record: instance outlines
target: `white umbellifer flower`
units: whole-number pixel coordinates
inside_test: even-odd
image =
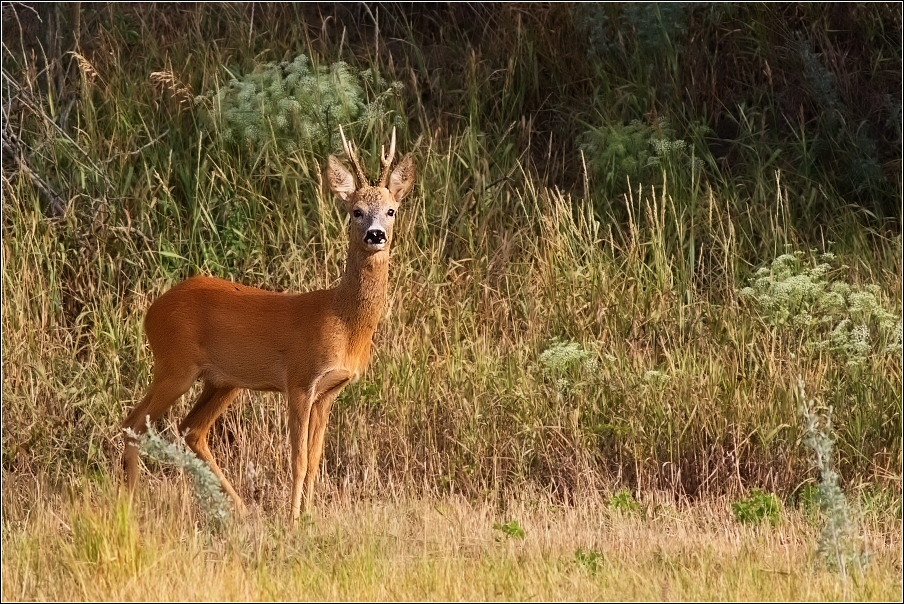
[[[872,341],[876,338],[892,339],[899,318],[881,304],[881,288],[873,284],[857,287],[841,281],[830,282],[826,279],[832,267],[826,261],[811,267],[804,266],[802,251],[780,255],[767,267],[763,267],[755,272],[751,285],[739,291],[741,297],[754,303],[767,321],[776,327],[790,326],[806,336],[805,342],[813,349],[829,351],[844,357],[848,365],[862,365],[873,351]],[[898,350],[892,345],[878,348],[885,353]],[[834,260],[833,254],[822,254],[820,260]]]
[[[564,390],[571,385],[569,379],[562,375],[578,367],[589,372],[595,372],[600,368],[595,352],[582,348],[578,343],[571,341],[563,341],[553,337],[549,347],[540,354],[539,361],[544,373],[549,377],[554,377],[557,389]]]
[[[399,91],[403,85],[397,83],[368,102],[361,84],[367,78],[379,87],[386,87],[385,80],[371,71],[361,72],[341,61],[328,66],[312,66],[308,58],[301,53],[292,61],[272,62],[261,65],[247,75],[232,78],[227,86],[208,95],[215,100],[208,109],[215,123],[214,132],[220,133],[226,141],[242,141],[253,146],[270,142],[285,150],[292,151],[302,142],[329,138],[338,124],[372,127],[374,123],[388,121],[403,129],[406,123],[386,108],[385,100]]]
[[[647,370],[643,377],[643,381],[649,385],[658,386],[663,385],[671,379],[671,376],[663,372],[656,370]]]

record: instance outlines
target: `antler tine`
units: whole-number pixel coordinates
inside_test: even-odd
[[[368,182],[357,156],[356,152],[352,144],[345,137],[341,124],[339,124],[339,130],[344,150],[352,165],[356,172],[359,182],[358,187],[365,186]]]
[[[383,153],[385,146],[381,146],[381,158],[382,168],[378,186],[385,187],[390,173],[389,170],[395,155],[396,139],[396,131],[394,126],[393,128],[391,138],[390,148],[388,154]]]

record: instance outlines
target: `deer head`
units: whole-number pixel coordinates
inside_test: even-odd
[[[357,179],[338,158],[332,155],[328,157],[327,178],[330,189],[345,205],[351,217],[351,239],[367,252],[378,252],[389,248],[392,238],[392,229],[399,204],[412,189],[416,178],[416,169],[411,153],[407,154],[392,171],[391,167],[395,153],[396,137],[393,129],[389,151],[384,153],[385,147],[381,147],[381,174],[375,185],[370,184],[361,166],[355,147],[346,139],[340,125],[340,132],[345,152],[356,173]]]

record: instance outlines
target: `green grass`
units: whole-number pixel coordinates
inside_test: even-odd
[[[798,377],[816,407],[833,407],[834,461],[841,485],[883,547],[901,543],[901,414],[900,13],[889,5],[698,5],[680,9],[652,5],[456,5],[434,8],[203,5],[168,9],[130,5],[4,8],[3,91],[2,337],[3,369],[2,472],[57,512],[28,524],[21,499],[3,500],[4,598],[102,598],[101,587],[130,598],[151,587],[150,574],[187,543],[205,564],[181,565],[153,590],[190,589],[207,570],[227,579],[219,597],[289,598],[291,585],[320,598],[554,598],[572,585],[574,597],[657,597],[605,550],[627,551],[648,539],[651,494],[658,493],[707,525],[681,552],[635,558],[639,567],[653,559],[674,598],[882,598],[897,557],[868,567],[866,583],[842,582],[810,566],[819,529],[798,518],[769,527],[735,527],[727,504],[758,489],[783,501],[783,515],[819,476],[802,441]],[[304,291],[336,284],[346,255],[345,217],[320,181],[334,136],[292,147],[282,131],[261,145],[226,140],[196,95],[225,88],[233,75],[303,54],[322,71],[339,61],[404,86],[394,94],[363,86],[366,100],[386,103],[355,126],[363,161],[372,165],[392,126],[398,124],[400,152],[416,150],[419,178],[396,223],[389,299],[364,379],[346,389],[333,407],[313,531],[324,539],[316,552],[301,536],[280,531],[268,559],[266,540],[286,519],[289,481],[286,411],[279,395],[243,392],[211,433],[212,452],[257,517],[249,533],[212,542],[169,494],[166,529],[148,543],[144,507],[124,513],[104,490],[99,509],[59,499],[72,483],[115,481],[123,441],[118,426],[148,386],[152,362],[140,324],[153,298],[190,274],[205,273],[276,291]],[[372,532],[389,506],[408,506],[415,518],[449,502],[466,507],[489,542],[461,540],[439,557],[402,557],[371,533],[346,560],[329,537],[355,543],[347,516],[360,507]],[[525,568],[516,566],[518,539],[493,540],[515,518],[528,544],[543,515],[534,508],[487,516],[488,510],[522,501],[524,492],[537,492],[567,520],[589,502],[622,501],[619,518],[640,535],[618,544],[581,541],[530,551]],[[764,303],[787,294],[787,279],[803,275],[820,295],[774,309]],[[177,476],[153,463],[141,479],[165,491]],[[169,439],[190,405],[187,396],[157,426]],[[314,556],[318,571],[303,580],[292,559]],[[785,253],[794,257],[794,276],[771,269]],[[410,578],[399,593],[387,591],[392,571]],[[778,566],[782,538],[795,542],[795,554]],[[703,584],[693,578],[716,566],[721,583]],[[468,572],[486,573],[487,582],[463,583]],[[55,584],[43,569],[62,568]],[[843,305],[825,302],[843,289]]]

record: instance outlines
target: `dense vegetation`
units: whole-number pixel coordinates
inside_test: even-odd
[[[889,599],[901,596],[902,17],[900,4],[183,4],[2,4],[2,536],[3,600],[132,599]],[[140,324],[152,299],[188,275],[205,273],[276,291],[305,291],[335,284],[344,269],[346,216],[321,182],[326,156],[340,151],[338,125],[353,136],[372,172],[393,126],[402,152],[415,152],[420,180],[396,220],[389,299],[368,371],[334,405],[314,516],[287,528],[289,471],[285,403],[275,394],[243,393],[213,429],[211,448],[253,514],[233,522],[215,488],[194,504],[167,460],[204,477],[207,468],[181,450],[173,428],[191,404],[188,396],[158,423],[137,503],[117,495],[122,418],[144,394],[153,364]]]
[[[59,480],[71,475],[110,476],[117,466],[121,419],[142,395],[153,365],[140,326],[152,298],[187,276],[203,272],[274,290],[302,291],[334,284],[344,267],[344,218],[319,177],[327,154],[339,152],[336,126],[346,124],[372,166],[393,125],[399,129],[401,150],[417,153],[420,178],[398,221],[390,299],[368,374],[337,401],[328,433],[325,489],[407,490],[493,498],[534,486],[565,502],[598,489],[664,490],[679,498],[742,493],[755,486],[792,500],[817,478],[804,442],[797,377],[820,408],[832,407],[836,463],[844,484],[900,510],[901,448],[901,11],[892,4],[753,4],[147,5],[3,5],[3,473]],[[281,511],[288,483],[285,411],[277,395],[242,394],[211,436],[215,454],[245,496]],[[166,419],[171,426],[190,405],[183,400]]]

